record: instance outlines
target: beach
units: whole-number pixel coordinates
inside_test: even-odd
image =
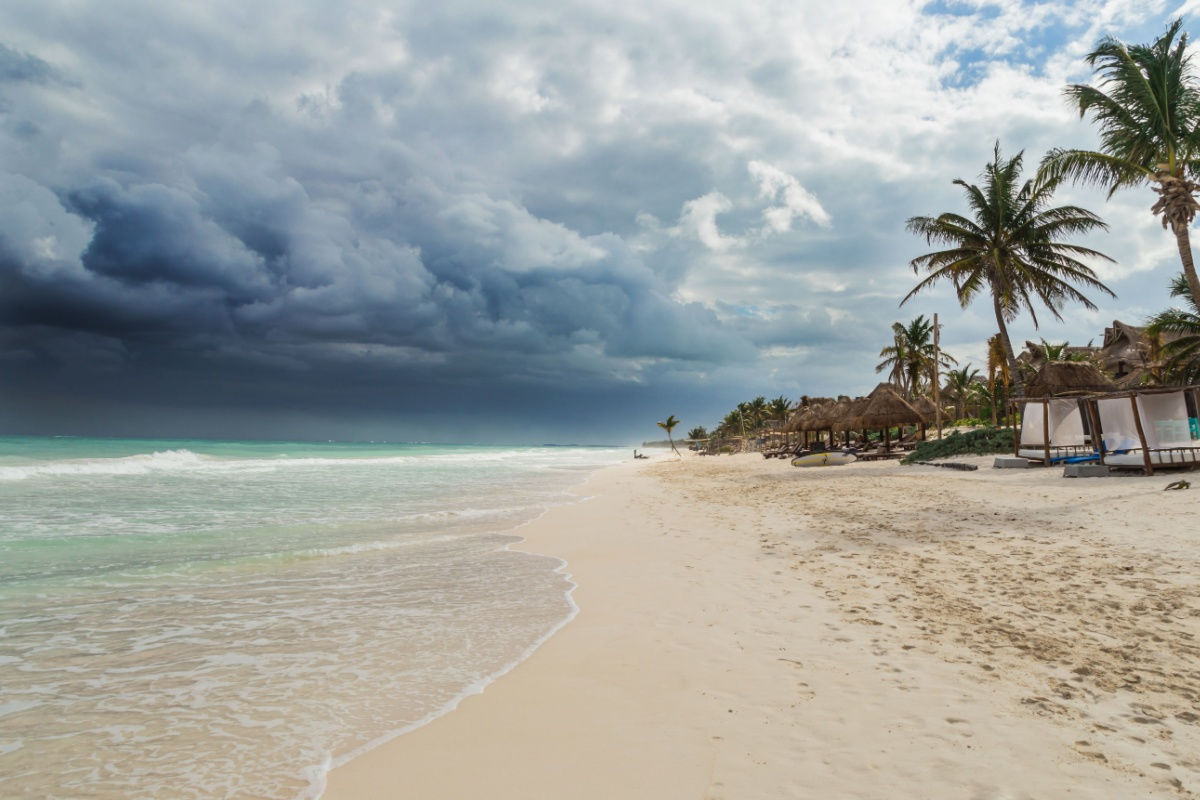
[[[520,530],[518,549],[566,560],[579,614],[515,668],[449,713],[330,772],[324,798],[693,798],[820,797],[1031,798],[1194,797],[1200,793],[1200,568],[1193,491],[1162,491],[1175,475],[1065,479],[1059,469],[994,470],[991,457],[963,459],[981,467],[973,472],[883,462],[804,470],[753,454],[704,458],[690,455],[607,467],[575,491],[589,499],[554,509]]]

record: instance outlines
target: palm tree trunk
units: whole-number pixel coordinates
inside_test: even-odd
[[[1016,395],[1020,395],[1022,391],[1021,381],[1018,370],[1016,358],[1012,347],[998,295],[993,290],[993,305],[999,333],[1006,361],[1009,366],[1012,384]]]
[[[1190,236],[1187,223],[1183,221],[1173,221],[1171,226],[1176,238],[1177,246],[1183,267],[1183,271],[1193,298],[1200,298],[1200,278],[1197,274],[1190,244]]]

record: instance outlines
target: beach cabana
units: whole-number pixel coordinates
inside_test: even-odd
[[[1090,395],[1113,391],[1116,387],[1097,367],[1087,362],[1052,361],[1045,363],[1026,388],[1026,396],[1013,401],[1021,413],[1022,425],[1014,443],[1014,455],[1041,462],[1047,466],[1066,459],[1099,457],[1091,432],[1095,427],[1096,420],[1093,402],[1086,398]]]
[[[1096,398],[1095,403],[1103,436],[1102,462],[1108,465],[1122,467],[1141,467],[1148,474],[1153,474],[1154,466],[1179,466],[1193,467],[1200,463],[1200,424],[1197,420],[1197,387],[1178,388],[1144,389]]]
[[[1026,459],[1041,461],[1046,466],[1066,458],[1086,456],[1095,452],[1090,433],[1091,425],[1085,427],[1084,420],[1089,408],[1089,401],[1077,398],[1049,398],[1025,399],[1021,405],[1022,424],[1015,454]]]

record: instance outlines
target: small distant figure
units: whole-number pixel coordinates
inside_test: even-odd
[[[639,454],[637,450],[635,448],[634,453],[634,458],[637,459],[647,459],[648,457],[643,454]]]

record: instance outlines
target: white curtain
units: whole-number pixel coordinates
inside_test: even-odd
[[[1043,443],[1045,405],[1041,402],[1026,402],[1022,411],[1022,422],[1020,444],[1025,445],[1033,445]]]
[[[1083,423],[1083,418],[1078,400],[1060,398],[1049,400],[1049,422],[1050,442],[1051,446],[1080,446],[1086,444]]]
[[[1138,435],[1130,397],[1098,398],[1097,403],[1105,447],[1109,452],[1122,450],[1141,449],[1141,444]]]
[[[1051,447],[1062,446],[1082,445],[1086,444],[1081,411],[1076,399],[1059,398],[1041,402],[1027,402],[1022,412],[1021,445],[1040,446],[1045,444],[1045,417],[1048,412],[1049,442]]]
[[[1190,447],[1194,444],[1191,437],[1184,393],[1180,392],[1141,395],[1137,398],[1143,427],[1148,445],[1152,449],[1175,447]]]

